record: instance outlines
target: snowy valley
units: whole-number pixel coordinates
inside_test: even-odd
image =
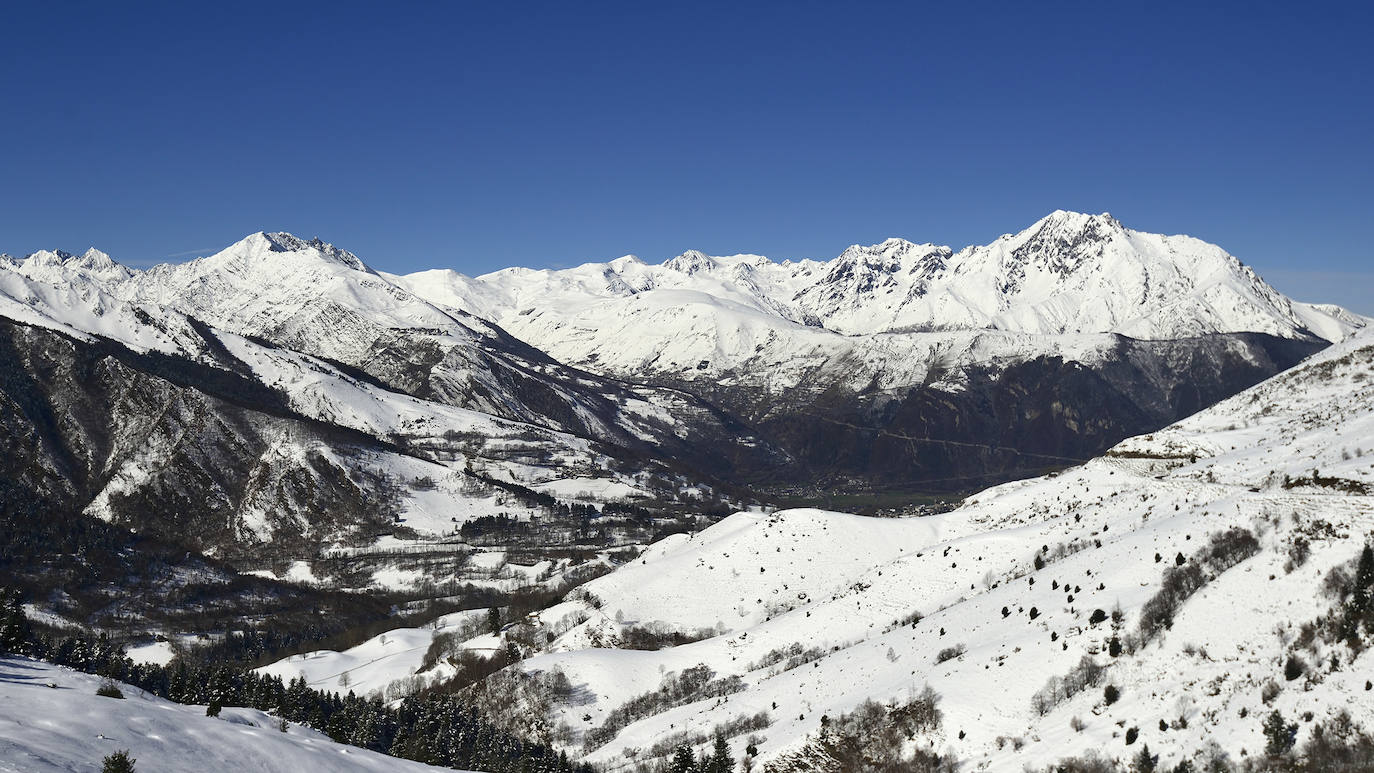
[[[675,740],[707,748],[717,732],[727,734],[737,755],[754,748],[758,765],[786,771],[789,757],[826,723],[870,700],[902,705],[929,687],[941,696],[942,724],[917,742],[974,770],[1021,770],[1096,751],[1125,765],[1147,744],[1165,766],[1264,757],[1263,719],[1273,710],[1299,723],[1298,737],[1345,712],[1367,728],[1374,723],[1366,649],[1351,646],[1333,627],[1360,554],[1374,530],[1374,339],[1365,333],[1179,424],[1120,443],[1101,458],[1063,472],[982,491],[948,513],[919,518],[872,518],[815,510],[735,514],[699,533],[662,539],[628,564],[579,588],[564,602],[508,627],[505,638],[549,642],[517,666],[535,684],[555,673],[573,688],[562,702],[531,690],[515,721],[614,769],[666,756]],[[317,653],[272,666],[283,673],[336,674],[379,645],[375,641],[347,654]],[[635,643],[635,631],[679,632],[688,643],[653,650]],[[676,700],[644,701],[690,675],[700,692]],[[500,642],[485,632],[465,645],[487,653]],[[395,658],[391,679],[410,677],[414,665]],[[1177,587],[1195,566],[1194,586]]]
[[[861,716],[904,717],[912,723],[893,747],[957,770],[1038,770],[1086,754],[1126,767],[1147,747],[1164,769],[1267,760],[1267,717],[1295,722],[1297,748],[1343,718],[1374,729],[1369,656],[1374,617],[1359,561],[1374,533],[1374,327],[1351,311],[1290,300],[1214,244],[1130,230],[1110,216],[1056,212],[1018,233],[963,250],[893,239],[824,261],[686,253],[655,266],[630,257],[558,271],[511,269],[472,278],[445,269],[393,276],[323,241],[259,232],[210,257],[136,271],[97,251],[0,257],[0,513],[5,517],[4,584],[23,593],[25,615],[47,636],[103,632],[141,664],[223,668],[327,701],[354,696],[283,734],[271,701],[208,718],[194,689],[90,702],[99,678],[16,656],[0,666],[0,770],[69,769],[125,747],[154,768],[182,769],[239,743],[262,769],[412,769],[375,751],[425,757],[407,723],[450,698],[491,724],[508,750],[527,738],[548,765],[590,763],[605,771],[664,769],[684,748],[705,756],[720,740],[743,766],[779,772],[835,769],[833,740]],[[340,744],[378,716],[387,732],[363,734],[371,751]],[[119,660],[117,674],[158,681]]]

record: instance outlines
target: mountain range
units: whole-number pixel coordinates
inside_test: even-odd
[[[390,275],[323,241],[259,232],[209,257],[137,271],[96,250],[0,259],[0,580],[25,592],[27,614],[49,628],[85,626],[143,643],[136,655],[152,662],[209,651],[324,691],[354,688],[391,704],[426,688],[453,689],[497,726],[619,771],[723,738],[733,756],[781,773],[825,768],[839,735],[878,715],[912,722],[896,746],[989,770],[1020,769],[1087,754],[1124,764],[1148,744],[1164,765],[1254,757],[1269,737],[1260,716],[1302,718],[1294,738],[1320,739],[1319,728],[1371,723],[1366,636],[1374,623],[1361,551],[1374,534],[1374,341],[1367,317],[1287,298],[1222,249],[1191,238],[1133,232],[1110,216],[1059,212],[987,245],[956,249],[892,239],[820,262],[686,253],[654,266],[630,256],[561,270],[509,269],[473,278],[447,270]],[[14,748],[59,765],[62,734],[17,734]],[[80,726],[117,724],[140,744],[138,717],[121,708]],[[283,754],[309,756],[319,739],[306,732],[279,739]],[[166,760],[198,753],[183,743]]]
[[[1126,437],[1163,426],[1278,372],[1368,323],[1343,309],[1292,302],[1219,248],[1194,239],[1131,232],[1111,216],[1059,212],[991,244],[957,250],[893,239],[821,262],[686,253],[654,266],[631,257],[559,271],[511,269],[473,278],[445,270],[399,276],[377,272],[347,250],[281,233],[256,233],[210,257],[140,271],[121,265],[99,250],[0,258],[0,312],[6,380],[4,425],[14,480],[65,508],[160,536],[173,536],[251,569],[389,535],[435,538],[496,507],[497,482],[582,502],[628,501],[683,513],[820,494],[958,491],[1087,459]],[[503,511],[529,514],[538,509],[510,501]]]

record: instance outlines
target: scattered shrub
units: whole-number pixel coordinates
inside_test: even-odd
[[[610,712],[600,726],[587,731],[583,747],[588,751],[595,750],[612,740],[623,728],[640,719],[658,714],[673,708],[709,698],[721,697],[743,691],[747,687],[738,675],[715,678],[715,671],[702,663],[678,673],[670,674],[663,679],[658,689],[634,697]]]
[[[1289,657],[1284,668],[1284,676],[1287,681],[1292,681],[1297,679],[1305,673],[1307,667],[1305,662],[1300,658],[1295,655]]]
[[[962,656],[966,651],[966,646],[962,643],[941,649],[937,654],[936,659],[937,664]]]
[[[96,691],[96,695],[104,697],[119,699],[123,699],[124,695],[118,686],[112,681],[107,679],[100,684]]]

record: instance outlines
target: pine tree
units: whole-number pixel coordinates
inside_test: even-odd
[[[705,773],[731,773],[734,766],[734,761],[724,735],[717,734],[711,755],[703,760],[702,768]]]
[[[1285,724],[1281,714],[1276,709],[1266,719],[1263,724],[1263,732],[1266,738],[1265,753],[1271,757],[1280,757],[1286,755],[1294,747],[1299,726],[1295,723]]]
[[[1374,549],[1367,543],[1361,552],[1352,586],[1351,596],[1347,608],[1345,629],[1346,638],[1357,638],[1360,621],[1364,620],[1367,631],[1374,623],[1374,582]]]
[[[136,760],[130,756],[128,750],[119,750],[103,758],[102,773],[134,773],[135,769],[134,764]]]
[[[1133,759],[1133,770],[1137,773],[1152,773],[1156,770],[1157,757],[1150,754],[1148,744],[1144,744],[1139,752]]]
[[[32,630],[26,615],[23,610],[21,597],[18,591],[5,589],[3,593],[3,606],[0,606],[0,651],[22,654],[29,652],[32,638]]]
[[[677,747],[669,766],[669,773],[695,773],[696,769],[696,761],[691,747],[685,744]]]

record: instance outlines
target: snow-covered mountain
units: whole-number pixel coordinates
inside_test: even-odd
[[[716,508],[729,490],[762,497],[820,489],[962,490],[1087,458],[1129,435],[1155,429],[1265,378],[1364,325],[1364,319],[1333,308],[1291,303],[1218,248],[1183,237],[1161,237],[1125,230],[1114,218],[1057,212],[1019,234],[959,251],[892,240],[824,262],[775,263],[752,255],[717,259],[692,252],[653,267],[629,257],[560,272],[513,269],[474,279],[442,271],[399,277],[376,272],[347,250],[281,233],[256,233],[210,257],[141,271],[121,266],[99,250],[0,259],[0,318],[5,369],[3,429],[24,451],[8,461],[16,480],[69,508],[137,528],[193,538],[198,547],[264,569],[315,552],[391,537],[438,540],[481,515],[533,516],[539,494],[571,502],[657,501],[684,513]]]
[[[911,519],[875,519],[815,510],[738,513],[697,534],[670,537],[544,614],[540,624],[560,633],[546,653],[521,664],[526,672],[563,672],[579,698],[550,710],[595,760],[616,767],[645,757],[665,737],[699,744],[732,727],[737,755],[751,738],[764,762],[798,746],[826,722],[869,699],[904,703],[928,684],[942,696],[943,724],[918,743],[959,756],[970,770],[1018,770],[1093,751],[1125,761],[1147,743],[1165,769],[1208,747],[1235,760],[1263,751],[1262,719],[1273,709],[1298,722],[1300,743],[1317,723],[1346,711],[1367,728],[1374,724],[1368,642],[1352,648],[1337,630],[1361,548],[1374,537],[1374,335],[1362,332],[1274,378],[1165,429],[1125,441],[1102,457],[1064,472],[984,490],[947,514]],[[631,627],[707,635],[704,640],[656,651],[616,649]],[[766,727],[739,721],[767,713]],[[678,680],[692,670],[695,694]]]
[[[441,309],[378,275],[351,253],[318,240],[305,241],[286,233],[256,233],[210,257],[138,271],[119,266],[97,250],[80,257],[57,253],[37,253],[22,260],[0,261],[0,315],[69,332],[100,334],[137,348],[207,360],[206,344],[189,327],[187,320],[359,370],[392,390],[437,402],[611,442],[632,442],[663,431],[641,417],[661,412],[652,402],[683,401],[682,395],[659,393],[650,398],[562,367],[488,322],[461,311]],[[676,413],[691,413],[692,405],[678,405]]]
[[[0,259],[0,353],[11,376],[1,395],[5,431],[21,452],[7,460],[13,481],[41,494],[47,508],[72,509],[192,544],[255,569],[392,534],[409,539],[446,538],[471,519],[503,513],[525,518],[539,512],[530,497],[559,496],[565,502],[685,501],[709,509],[711,474],[729,469],[733,459],[768,459],[776,455],[702,402],[678,391],[621,383],[567,368],[478,318],[437,307],[391,284],[344,250],[282,234],[255,234],[209,258],[142,271],[121,267],[102,253],[38,253],[22,260]],[[499,482],[511,483],[527,495],[500,489]]]
[[[697,380],[727,377],[783,391],[816,380],[861,388],[875,381],[881,388],[919,384],[934,367],[1061,352],[1082,361],[1111,346],[1112,334],[1156,341],[1249,331],[1289,339],[1341,340],[1367,321],[1339,308],[1292,302],[1219,247],[1185,236],[1165,236],[1129,230],[1111,216],[1057,211],[1018,233],[1003,236],[991,244],[960,249],[891,239],[873,246],[852,246],[832,260],[773,261],[756,255],[713,257],[692,251],[654,266],[631,256],[564,270],[509,269],[473,278],[443,269],[393,278],[423,298],[486,318],[563,361],[609,373]],[[996,331],[1005,335],[971,335],[970,331]]]
[[[1219,247],[1185,236],[1164,236],[1129,230],[1111,216],[1058,212],[989,245],[955,249],[894,239],[870,247],[854,246],[832,260],[775,261],[756,255],[713,257],[691,251],[655,266],[630,256],[564,270],[509,269],[473,278],[442,269],[389,278],[444,308],[470,310],[566,363],[611,376],[660,383],[694,393],[732,412],[791,457],[812,481],[850,481],[885,489],[964,488],[1031,473],[1050,464],[1093,456],[1122,438],[1162,426],[1253,384],[1365,326],[1369,320],[1339,308],[1292,302]]]
[[[305,592],[274,579],[435,594],[466,581],[468,523],[500,531],[539,522],[542,556],[479,587],[496,594],[507,581],[563,588],[575,565],[630,562],[537,614],[507,624],[526,654],[521,673],[567,676],[562,704],[503,670],[485,700],[512,723],[525,711],[540,735],[613,766],[662,753],[664,738],[697,743],[722,728],[739,756],[751,741],[765,762],[798,747],[822,722],[870,699],[904,701],[928,683],[942,695],[943,727],[921,741],[988,769],[1018,769],[1094,748],[1124,758],[1137,735],[1171,764],[1215,735],[1233,757],[1257,746],[1260,713],[1349,710],[1365,724],[1374,719],[1362,692],[1368,656],[1309,624],[1341,603],[1349,564],[1374,527],[1374,339],[1365,319],[1336,308],[1291,302],[1222,250],[1188,238],[1134,233],[1109,217],[1059,213],[991,245],[955,250],[892,240],[820,263],[687,254],[653,267],[630,257],[559,272],[513,269],[474,279],[442,271],[394,277],[327,243],[259,232],[209,258],[138,272],[97,251],[0,259],[0,516],[6,519],[10,574],[43,591],[36,612],[136,626],[151,615],[122,598],[135,579],[194,609],[212,584],[239,602]],[[339,652],[311,651],[268,667],[326,686],[347,674],[369,692],[462,672],[461,649],[508,652],[501,637],[407,627]],[[663,538],[631,560],[596,524],[615,520],[643,543],[675,517],[678,529],[725,503],[840,492],[964,490],[1077,462],[1106,454],[1056,474],[987,489],[948,513],[917,519],[877,519],[813,509],[740,511],[700,533]],[[453,655],[418,675],[432,644]],[[100,565],[66,561],[94,544]],[[629,641],[669,646],[654,651],[617,649]],[[469,633],[472,614],[448,620]],[[63,546],[38,556],[55,534]]]

